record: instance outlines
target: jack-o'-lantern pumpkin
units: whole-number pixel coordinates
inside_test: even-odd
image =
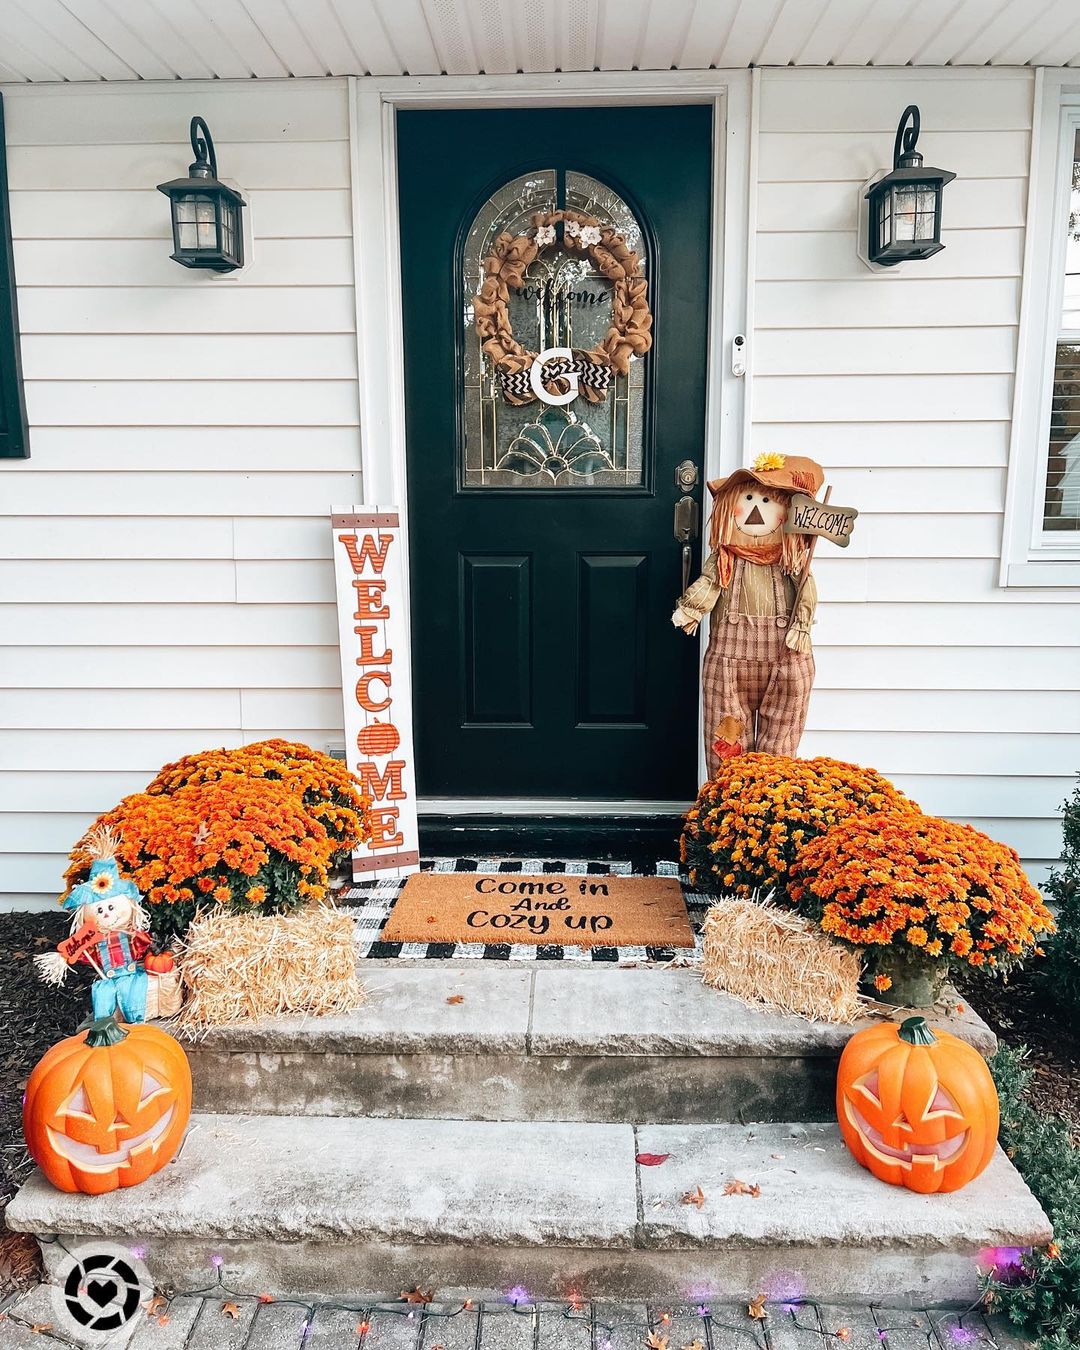
[[[23,1105],[23,1127],[28,1149],[45,1176],[61,1191],[99,1194],[140,1183],[167,1164],[178,1151],[190,1116],[192,1083],[188,1060],[179,1042],[158,1028],[144,1024],[122,1024],[107,1016],[50,1048],[30,1074]]]
[[[955,1191],[982,1173],[995,1152],[999,1120],[998,1096],[984,1058],[967,1043],[946,1032],[932,1030],[923,1017],[912,1017],[900,1024],[888,1023],[868,1027],[852,1036],[841,1055],[837,1084],[837,1115],[843,1138],[856,1160],[882,1180],[923,1194]]]

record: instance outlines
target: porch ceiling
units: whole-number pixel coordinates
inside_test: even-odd
[[[0,80],[26,82],[151,80],[343,75],[462,74],[599,70],[736,68],[754,65],[921,66],[1080,65],[1080,13],[1075,0],[707,0],[0,0]]]

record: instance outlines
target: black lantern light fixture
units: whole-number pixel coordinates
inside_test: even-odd
[[[158,185],[158,190],[170,197],[174,250],[171,258],[186,267],[228,272],[242,267],[244,263],[243,227],[242,213],[245,203],[242,194],[218,180],[215,150],[209,129],[203,118],[196,116],[190,122],[190,138],[195,160],[188,168],[188,176]]]
[[[895,138],[892,170],[869,185],[864,195],[868,203],[867,261],[872,265],[890,267],[905,261],[927,259],[946,247],[940,241],[942,192],[944,186],[956,177],[955,173],[924,165],[921,154],[915,149],[920,131],[920,114],[917,105],[909,105],[902,115]]]

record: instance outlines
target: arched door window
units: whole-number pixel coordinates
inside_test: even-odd
[[[616,375],[602,403],[589,403],[582,397],[561,408],[535,401],[517,407],[505,400],[475,330],[472,300],[480,286],[483,260],[501,233],[525,234],[533,212],[568,208],[594,216],[618,229],[641,260],[644,275],[652,281],[646,232],[624,199],[608,185],[577,171],[538,170],[505,183],[479,208],[464,238],[461,272],[464,303],[461,384],[463,390],[459,482],[463,488],[536,489],[640,488],[646,484],[645,411],[648,360],[632,359],[628,376]],[[612,319],[612,283],[597,270],[589,257],[548,248],[527,268],[525,286],[509,295],[509,313],[514,336],[532,352],[555,347],[591,348],[605,337]]]

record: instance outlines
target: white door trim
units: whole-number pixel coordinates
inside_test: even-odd
[[[350,157],[362,468],[364,500],[400,503],[406,540],[409,527],[406,460],[403,333],[395,112],[401,108],[451,108],[708,104],[713,106],[713,197],[708,328],[705,478],[717,477],[744,462],[749,449],[753,279],[750,263],[756,200],[756,108],[760,72],[742,71],[571,73],[547,76],[349,77]],[[746,376],[731,375],[730,342],[738,333],[746,334]],[[699,735],[699,780],[705,777],[704,755]]]

